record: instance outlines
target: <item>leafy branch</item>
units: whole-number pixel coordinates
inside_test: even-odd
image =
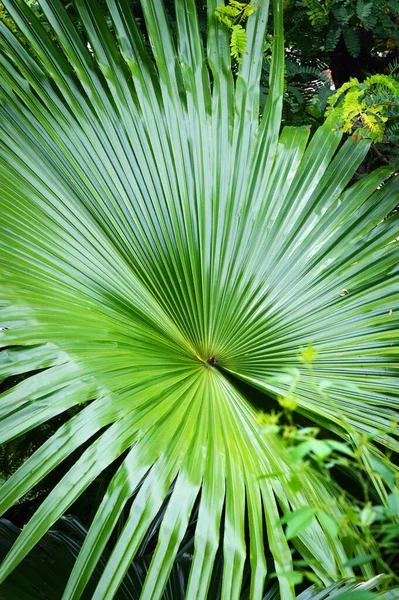
[[[326,116],[329,117],[334,112],[343,131],[353,135],[355,141],[358,136],[367,138],[374,142],[383,142],[388,120],[399,116],[399,84],[392,76],[379,74],[368,77],[362,84],[355,77],[341,86],[334,95],[329,98]]]
[[[239,2],[236,0],[229,0],[229,5],[221,4],[216,9],[215,14],[219,21],[221,23],[227,27],[230,33],[230,41],[231,55],[238,63],[242,63],[242,56],[245,52],[247,44],[247,35],[245,27],[246,22],[249,16],[257,10],[256,6],[250,4]]]

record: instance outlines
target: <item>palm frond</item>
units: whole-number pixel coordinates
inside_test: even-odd
[[[44,593],[49,600],[57,600],[61,597],[74,562],[78,556],[87,532],[83,524],[77,519],[69,515],[61,518],[21,563],[2,586],[2,596],[9,598],[17,598],[21,600],[41,600]],[[324,588],[314,584],[298,595],[297,600],[326,600],[332,598],[340,598],[343,594],[355,591],[364,592],[376,589],[384,582],[384,577],[380,576],[360,584],[354,580],[350,581],[343,580]],[[141,554],[135,558],[129,569],[121,586],[115,596],[115,600],[139,600],[151,560],[151,554]],[[180,551],[174,563],[167,586],[163,595],[163,600],[183,600],[186,596],[188,577],[191,560],[190,555]],[[5,519],[0,519],[1,540],[0,545],[0,556],[2,559],[20,534],[20,530]],[[89,599],[92,595],[108,556],[106,552],[101,558],[81,599]],[[279,600],[278,585],[274,585],[261,600]],[[208,600],[216,600],[221,596],[218,585],[208,590]],[[394,599],[398,597],[399,591],[396,589],[384,594],[384,598]],[[246,586],[239,600],[248,600],[250,596],[250,588]],[[369,597],[376,600],[381,597],[377,592]]]
[[[113,548],[94,593],[96,599],[114,598],[146,534],[167,499],[159,535],[141,595],[146,600],[161,598],[194,507],[198,506],[194,552],[186,598],[206,599],[219,546],[223,552],[222,600],[240,598],[245,561],[248,555],[251,569],[250,599],[259,599],[276,572],[282,599],[295,598],[291,547],[284,534],[280,515],[312,503],[330,506],[332,519],[343,520],[335,491],[313,471],[304,476],[302,489],[296,493],[288,486],[293,470],[278,435],[261,433],[251,393],[236,382],[243,381],[262,391],[262,407],[266,412],[275,398],[295,391],[299,411],[349,440],[364,434],[397,451],[398,297],[397,218],[383,219],[397,203],[398,183],[384,167],[348,187],[369,146],[365,140],[342,142],[332,117],[309,142],[307,128],[280,128],[284,73],[282,0],[274,0],[275,38],[269,98],[259,121],[259,82],[269,3],[265,2],[247,19],[247,48],[235,78],[231,69],[228,31],[215,19],[216,1],[208,0],[208,47],[204,50],[193,0],[176,1],[177,40],[173,36],[161,1],[141,0],[151,55],[126,0],[108,0],[115,38],[95,1],[75,0],[89,45],[72,24],[60,0],[39,0],[51,27],[52,36],[22,0],[5,0],[5,6],[27,42],[26,46],[0,22],[1,226],[1,340],[0,369],[6,375],[41,369],[2,394],[0,440],[4,443],[74,407],[77,413],[38,449],[0,489],[0,506],[2,514],[74,450],[88,444],[78,460],[41,504],[4,560],[0,572],[2,582],[93,480],[118,458],[122,459],[87,534],[62,599],[80,599],[107,545]],[[354,529],[343,525],[336,539],[316,520],[292,542],[325,585],[353,575],[343,541]],[[128,517],[114,546],[109,542],[120,516],[134,493]],[[311,370],[300,360],[301,351],[311,343],[318,353]],[[364,576],[373,577],[373,565],[363,566]]]

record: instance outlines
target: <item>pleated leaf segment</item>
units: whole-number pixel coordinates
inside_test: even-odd
[[[94,593],[95,600],[113,598],[155,517],[164,510],[157,543],[141,594],[143,600],[160,599],[194,509],[196,517],[194,550],[186,596],[190,600],[206,599],[219,548],[223,558],[221,599],[239,599],[245,564],[251,568],[250,600],[260,599],[276,573],[282,600],[294,599],[292,544],[326,585],[354,572],[346,563],[345,526],[336,538],[316,519],[290,542],[286,541],[280,515],[312,504],[329,506],[336,521],[342,517],[334,489],[311,470],[303,474],[299,492],[288,485],[293,472],[277,434],[262,434],[257,424],[254,397],[267,414],[276,397],[291,394],[294,377],[298,412],[347,439],[375,438],[364,459],[379,455],[378,443],[397,451],[398,287],[397,216],[383,220],[398,201],[398,182],[385,167],[348,186],[369,147],[365,139],[343,141],[332,119],[309,140],[308,128],[281,127],[284,63],[282,0],[274,1],[274,40],[270,91],[263,114],[259,115],[259,81],[269,5],[263,0],[246,21],[247,46],[241,62],[231,64],[229,30],[214,16],[219,0],[208,0],[207,45],[203,45],[194,0],[175,1],[176,37],[160,0],[141,0],[145,38],[127,0],[108,0],[109,21],[95,0],[74,0],[84,32],[76,30],[60,0],[38,0],[49,25],[45,28],[23,0],[3,0],[21,35],[17,36],[0,22],[0,53],[1,334],[0,376],[35,372],[0,396],[0,443],[5,443],[67,411],[74,415],[41,446],[0,489],[2,514],[75,450],[85,449],[28,522],[1,566],[2,581],[108,465],[120,463],[103,497],[63,595],[63,600],[80,599],[127,505],[129,510]],[[311,370],[298,358],[309,345],[318,353]],[[365,565],[364,575],[373,576],[372,566]]]

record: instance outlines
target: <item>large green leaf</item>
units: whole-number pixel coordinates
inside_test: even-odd
[[[127,0],[108,0],[112,32],[95,0],[74,0],[85,31],[81,35],[72,24],[60,0],[39,0],[52,32],[43,26],[23,0],[5,0],[5,5],[20,30],[23,42],[0,23],[1,225],[1,338],[0,371],[3,377],[39,370],[2,394],[0,440],[4,443],[72,408],[75,414],[2,486],[0,504],[3,513],[76,449],[83,448],[78,459],[33,515],[2,564],[0,577],[3,581],[65,511],[103,471],[119,457],[119,465],[100,504],[63,595],[63,600],[80,598],[106,548],[113,548],[93,596],[96,600],[113,598],[153,521],[167,503],[141,597],[146,600],[161,598],[192,513],[198,509],[193,557],[186,598],[206,599],[219,548],[223,554],[222,599],[239,599],[247,557],[251,568],[250,599],[260,599],[276,572],[282,600],[294,598],[291,547],[284,534],[281,515],[311,505],[328,508],[330,519],[343,520],[335,490],[311,470],[303,475],[300,492],[288,485],[294,470],[277,435],[261,433],[250,387],[257,388],[257,404],[267,413],[276,397],[294,393],[300,413],[355,442],[364,434],[397,451],[398,289],[397,217],[383,219],[398,202],[398,179],[382,168],[348,187],[369,146],[363,139],[343,143],[332,119],[320,128],[309,143],[307,128],[284,128],[280,134],[284,68],[281,0],[274,0],[274,48],[269,96],[263,115],[259,116],[259,79],[269,3],[263,2],[247,20],[248,47],[240,66],[230,64],[228,31],[215,17],[216,0],[208,0],[208,45],[204,51],[193,0],[176,1],[177,40],[172,34],[161,0],[141,0],[148,42],[143,37]],[[315,519],[291,541],[325,584],[353,574],[342,542],[352,528],[343,524],[336,538]],[[115,543],[109,542],[125,508],[129,513]],[[363,460],[370,466],[379,449],[365,448]],[[301,360],[310,346],[315,357],[310,366]],[[387,496],[377,472],[374,479],[383,498]],[[365,577],[374,575],[372,564],[362,566]],[[371,549],[360,546],[354,550],[362,555]]]
[[[0,597],[5,600],[17,599],[22,600],[60,600],[74,562],[80,551],[87,532],[83,524],[73,516],[69,515],[60,519],[1,586]],[[332,598],[344,598],[344,594],[356,593],[353,597],[345,596],[351,600],[355,600],[360,593],[369,594],[370,600],[376,600],[381,597],[394,600],[399,597],[399,592],[397,588],[381,595],[370,591],[380,586],[385,578],[381,576],[360,584],[355,581],[342,580],[325,588],[315,585],[310,586],[297,597],[298,600],[326,600]],[[151,560],[151,555],[147,554],[148,548],[145,543],[129,569],[121,586],[115,596],[115,600],[139,600],[141,592]],[[186,544],[179,552],[175,560],[168,584],[163,593],[163,600],[183,600],[186,596],[188,576],[192,556],[185,551],[187,545],[191,547],[192,539],[188,539]],[[5,519],[0,519],[0,556],[2,559],[20,534],[20,530]],[[82,596],[82,600],[90,599],[98,582],[108,554],[107,552],[98,563],[90,583],[86,588]],[[278,596],[278,586],[272,586],[262,600],[275,600]],[[208,590],[208,600],[215,600],[219,598],[220,586],[216,585]],[[245,584],[240,600],[249,600],[250,588]],[[215,581],[220,584],[220,571]]]

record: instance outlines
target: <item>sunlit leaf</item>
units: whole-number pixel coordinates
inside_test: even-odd
[[[376,558],[376,554],[369,554],[365,555],[360,555],[353,558],[345,562],[342,566],[351,566],[351,567],[363,565],[367,563],[368,563]]]
[[[286,534],[287,539],[291,539],[302,533],[304,531],[311,525],[314,519],[315,514],[316,510],[310,507],[306,507],[304,508],[298,509],[284,516],[280,521],[282,523],[287,523]]]
[[[110,552],[92,597],[113,599],[155,521],[159,527],[141,592],[143,599],[161,600],[187,529],[195,531],[186,598],[205,600],[218,574],[221,599],[238,600],[248,573],[251,600],[259,598],[278,581],[278,592],[283,600],[295,599],[292,552],[294,548],[324,583],[354,575],[345,550],[347,538],[357,533],[354,524],[343,525],[335,539],[313,511],[328,506],[331,519],[344,523],[336,489],[313,468],[298,472],[278,431],[263,431],[257,420],[259,410],[270,414],[279,398],[288,399],[285,416],[294,408],[313,425],[330,429],[339,440],[356,440],[361,448],[373,443],[398,451],[398,277],[398,217],[385,218],[397,204],[399,180],[384,166],[350,185],[370,146],[365,140],[343,142],[332,117],[310,138],[309,128],[280,127],[284,85],[284,47],[281,0],[273,1],[273,52],[269,93],[265,109],[259,115],[259,84],[269,5],[262,1],[245,22],[246,48],[239,65],[231,59],[229,29],[214,15],[219,2],[208,0],[207,43],[204,47],[194,0],[175,2],[175,32],[161,0],[142,0],[141,31],[129,0],[75,0],[80,29],[72,23],[62,0],[39,0],[44,24],[23,0],[3,0],[19,36],[0,21],[0,257],[0,377],[23,376],[0,396],[0,445],[63,416],[63,424],[0,488],[0,510],[2,514],[59,467],[64,474],[27,523],[0,567],[0,583],[18,566],[59,518],[107,472],[95,514],[67,584],[62,600],[81,599],[107,548]],[[384,502],[383,480],[392,485],[396,472],[378,458],[368,469]],[[320,461],[333,446],[321,440],[312,447]],[[354,553],[375,552],[360,542]],[[280,514],[288,517],[286,537]],[[371,564],[364,567],[370,577],[375,573]]]

